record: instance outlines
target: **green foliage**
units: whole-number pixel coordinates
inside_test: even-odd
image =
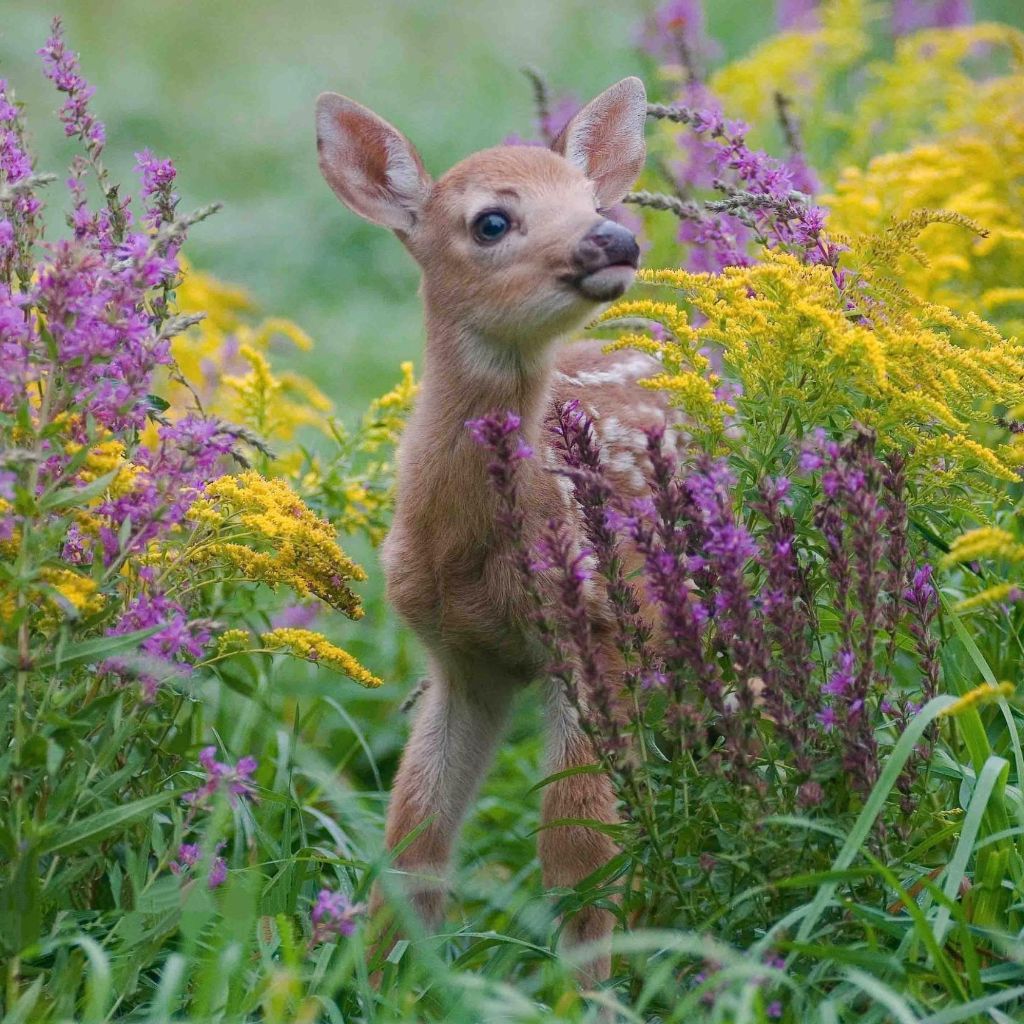
[[[828,816],[798,809],[760,817],[751,790],[740,797],[706,761],[654,745],[636,782],[631,819],[616,831],[622,854],[578,888],[543,892],[535,851],[538,792],[543,788],[538,713],[527,694],[491,781],[469,822],[446,931],[429,936],[406,914],[407,936],[381,962],[371,924],[361,920],[351,936],[316,944],[310,918],[320,888],[338,890],[359,905],[385,869],[382,808],[406,722],[395,712],[397,684],[414,680],[420,658],[371,585],[360,625],[330,620],[322,627],[387,680],[380,691],[343,687],[326,668],[273,654],[254,642],[212,647],[229,626],[250,638],[269,627],[288,597],[211,570],[189,613],[211,623],[212,643],[187,676],[172,674],[152,694],[99,668],[105,659],[129,655],[154,634],[151,629],[104,635],[131,594],[115,571],[98,583],[104,607],[75,609],[81,583],[44,579],[72,522],[139,461],[146,440],[128,431],[110,469],[98,464],[89,482],[75,473],[109,437],[90,433],[63,481],[38,500],[23,486],[14,499],[35,528],[3,556],[0,596],[7,593],[0,651],[0,1022],[387,1022],[595,1022],[606,1019],[686,1024],[1013,1021],[1024,1007],[1024,716],[999,683],[1019,678],[1024,624],[1020,606],[956,607],[955,601],[1011,577],[984,566],[951,570],[937,635],[945,689],[905,725],[880,737],[877,781],[855,796],[835,785]],[[314,323],[343,279],[355,305],[346,311],[346,369],[357,368],[350,397],[367,398],[399,355],[381,336],[412,349],[416,319],[409,273],[393,271],[399,248],[366,233],[339,242],[318,225],[307,235],[267,209],[306,209],[314,225],[327,222],[304,196],[320,188],[305,150],[300,174],[274,141],[242,153],[254,175],[238,174],[239,154],[218,149],[222,120],[207,106],[193,164],[219,168],[200,187],[252,187],[238,205],[275,238],[249,248],[230,235],[195,251],[219,268],[252,273],[274,306],[314,305]],[[410,374],[350,432],[340,427],[278,465],[240,434],[239,447],[335,527],[367,534],[354,542],[368,558],[387,521],[391,448],[413,389]],[[578,993],[569,958],[558,950],[559,912],[621,899],[613,979],[599,992]],[[224,37],[189,19],[196,53],[151,29],[160,60],[205,89]],[[182,798],[205,784],[196,757],[210,743],[229,768],[254,753],[253,796],[233,799],[221,786],[200,810]],[[434,142],[436,160],[494,140],[493,125],[459,93]],[[751,497],[762,475],[784,470],[797,452],[778,416],[750,448],[758,457],[740,470]],[[488,107],[509,103],[502,31],[460,81],[489,77]],[[964,510],[935,503],[915,526],[922,544],[944,546],[966,524]],[[923,736],[940,736],[917,789],[911,822],[900,822],[901,777]],[[573,6],[560,34],[584,24],[587,39],[622,29],[626,16]],[[766,11],[722,4],[711,15],[716,27],[740,7],[752,16],[730,27],[729,52],[756,38]],[[582,42],[564,47],[567,66],[603,85],[608,70]],[[910,693],[919,688],[905,628],[894,639],[895,672]],[[287,91],[267,86],[274,123],[297,123]],[[265,386],[265,336],[238,391]],[[399,33],[410,47],[432,28],[427,12],[417,11]],[[4,453],[21,450],[26,416],[4,422]],[[441,106],[438,95],[423,93],[408,115],[410,126]],[[824,647],[834,641],[838,615],[818,606]],[[251,252],[274,252],[299,271],[281,275],[279,258],[255,268]],[[212,337],[202,326],[174,340],[184,350]],[[461,5],[443,21],[445,46],[468,9]],[[165,95],[160,77],[143,76],[154,109]],[[219,13],[238,35],[241,17],[261,34],[258,16]],[[197,848],[196,863],[174,873],[184,843]],[[157,397],[147,430],[164,414],[181,409]],[[36,441],[60,435],[53,423],[32,423]],[[392,110],[413,92],[397,74]],[[222,885],[207,884],[221,857],[228,872]],[[674,241],[664,222],[654,229],[661,250]],[[1020,485],[999,496],[1019,508]],[[1019,537],[1019,512],[1003,521]]]

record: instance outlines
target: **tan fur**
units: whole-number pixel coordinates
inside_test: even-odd
[[[425,922],[436,927],[443,914],[444,879],[460,825],[494,751],[513,695],[542,672],[544,660],[530,630],[531,610],[495,520],[496,502],[487,473],[488,455],[469,437],[466,420],[509,409],[522,416],[522,431],[539,456],[523,464],[519,482],[528,535],[535,535],[549,519],[576,516],[563,479],[549,471],[554,462],[543,424],[554,398],[580,397],[593,416],[610,471],[625,491],[642,488],[643,429],[665,420],[665,409],[635,382],[659,369],[658,363],[636,352],[605,356],[595,341],[556,345],[601,308],[571,283],[577,245],[603,219],[599,207],[618,201],[642,165],[645,100],[640,82],[628,78],[597,98],[574,118],[552,151],[536,147],[499,147],[472,155],[432,184],[408,141],[391,126],[351,101],[328,95],[318,105],[321,165],[335,192],[358,213],[393,227],[422,269],[427,341],[421,391],[400,447],[395,521],[381,552],[390,600],[430,653],[430,681],[416,705],[413,727],[393,788],[385,840],[392,849],[426,821],[425,830],[394,859],[411,899]],[[543,829],[539,846],[546,885],[572,886],[601,867],[616,852],[613,842],[596,830],[567,826]],[[549,784],[543,798],[543,822],[569,818],[616,821],[614,796],[606,777],[587,773]],[[554,773],[597,760],[564,693],[552,686],[548,699],[548,771]],[[581,975],[590,982],[607,977],[613,914],[589,908],[565,925],[568,944],[596,943]],[[509,214],[514,228],[498,245],[486,246],[473,239],[471,227],[478,214],[497,207]],[[595,624],[607,611],[595,603]]]

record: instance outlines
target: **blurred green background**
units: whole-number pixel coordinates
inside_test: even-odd
[[[171,5],[139,0],[0,0],[0,70],[26,104],[40,170],[62,172],[73,150],[51,113],[59,104],[33,53],[44,42],[53,13],[63,15],[70,47],[80,52],[84,76],[98,88],[93,107],[108,127],[107,161],[118,179],[134,185],[132,152],[147,146],[177,162],[184,209],[221,199],[225,210],[194,230],[187,252],[198,266],[249,288],[266,312],[295,319],[315,336],[318,348],[295,367],[311,374],[342,409],[355,410],[394,381],[398,360],[418,356],[422,342],[414,265],[394,238],[343,210],[319,176],[314,152],[312,109],[316,95],[326,89],[344,92],[374,108],[408,132],[435,175],[473,150],[497,143],[514,130],[529,136],[533,112],[531,90],[520,69],[530,64],[544,73],[554,89],[587,98],[623,75],[651,70],[635,48],[638,27],[654,0],[627,0],[598,6],[587,0],[510,0],[501,3],[301,0],[295,2],[192,0]],[[770,33],[775,21],[773,0],[708,0],[709,32],[722,43],[721,59],[736,56]],[[1023,0],[978,0],[977,15],[1021,22]],[[50,188],[51,207],[65,200],[59,182]]]

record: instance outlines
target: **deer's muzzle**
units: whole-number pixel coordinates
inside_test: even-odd
[[[639,260],[640,250],[632,231],[613,221],[604,219],[590,229],[584,237],[578,242],[573,255],[573,262],[576,272],[569,280],[582,294],[596,302],[607,302],[619,297],[632,282]]]

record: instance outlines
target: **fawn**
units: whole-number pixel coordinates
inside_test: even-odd
[[[337,196],[356,214],[393,230],[420,266],[427,335],[422,387],[399,450],[396,510],[382,554],[390,600],[426,646],[430,668],[391,795],[385,840],[391,849],[420,827],[421,831],[395,858],[412,903],[427,926],[437,926],[443,914],[446,874],[457,832],[498,742],[513,694],[542,673],[543,659],[531,632],[523,587],[503,548],[487,472],[488,457],[469,436],[466,421],[496,411],[512,410],[521,417],[522,432],[540,457],[523,463],[519,487],[529,533],[555,517],[572,520],[575,513],[565,480],[554,474],[544,421],[554,398],[579,397],[591,416],[609,457],[607,466],[640,491],[644,429],[664,421],[664,411],[652,394],[635,383],[660,367],[640,353],[603,354],[599,341],[558,343],[631,285],[640,253],[633,233],[603,215],[633,184],[645,161],[646,94],[641,80],[626,77],[577,112],[550,149],[537,146],[500,146],[471,155],[433,182],[414,147],[398,130],[363,106],[337,94],[320,95],[315,112],[320,169]],[[539,847],[545,885],[573,886],[607,862],[617,849],[604,833],[575,824],[542,829]],[[617,821],[611,785],[604,775],[588,773],[567,776],[545,788],[542,818]],[[597,760],[567,694],[550,684],[545,698],[549,722],[548,767],[551,774]],[[609,975],[612,913],[590,906],[565,923],[567,945],[589,944],[582,976],[593,982]]]

